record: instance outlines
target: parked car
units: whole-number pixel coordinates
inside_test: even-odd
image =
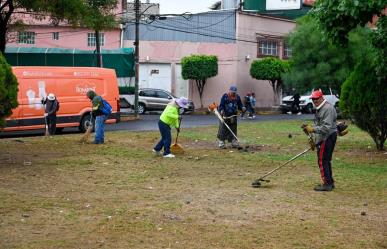
[[[139,114],[143,114],[147,111],[162,111],[171,100],[178,97],[173,95],[169,92],[165,90],[161,89],[149,88],[139,88],[138,110]],[[134,108],[134,100],[135,94],[120,94],[120,102],[121,108]],[[194,111],[194,105],[193,101],[189,100],[188,106],[184,109],[184,113],[188,113]]]
[[[316,110],[311,99],[310,98],[311,94],[314,90],[313,88],[312,90],[305,93],[301,96],[300,101],[300,107],[302,112],[307,113],[312,113]],[[323,88],[321,89],[324,95],[324,98],[338,109],[339,100],[338,96],[336,92],[330,88]],[[293,103],[292,95],[288,95],[290,96],[287,96],[282,99],[282,103],[280,106],[282,113],[287,113],[285,112],[291,111],[292,101]]]

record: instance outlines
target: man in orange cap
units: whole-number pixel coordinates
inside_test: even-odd
[[[318,163],[319,169],[320,167],[321,181],[322,183],[318,185],[313,189],[316,191],[332,191],[334,187],[334,183],[331,163],[333,151],[336,143],[337,137],[337,127],[336,122],[337,114],[334,106],[325,100],[323,94],[320,90],[315,90],[310,97],[311,98],[316,109],[314,124],[313,126],[304,124],[302,125],[302,129],[307,133],[315,135],[315,140],[317,151]]]

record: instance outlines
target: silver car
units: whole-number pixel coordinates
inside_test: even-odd
[[[138,110],[139,114],[143,114],[147,111],[163,111],[166,106],[172,99],[177,97],[173,95],[169,92],[165,90],[161,89],[149,88],[140,88],[139,91],[139,103]],[[120,95],[121,102],[123,109],[125,104],[131,106],[133,109],[134,105],[134,95]],[[194,104],[190,99],[188,105],[184,110],[184,113],[188,113],[194,111]]]

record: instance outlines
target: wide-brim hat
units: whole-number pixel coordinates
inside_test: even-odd
[[[49,93],[47,97],[47,99],[53,101],[51,100],[55,100],[55,95],[53,93]]]
[[[182,108],[186,108],[188,105],[188,99],[184,97],[182,97],[175,100],[175,101],[178,106]]]

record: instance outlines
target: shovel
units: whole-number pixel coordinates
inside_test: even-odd
[[[178,129],[176,137],[175,142],[171,147],[171,149],[170,147],[172,153],[175,154],[183,154],[184,152],[184,148],[183,150],[182,146],[177,143],[179,134],[180,133],[181,121],[183,119],[180,119],[179,122],[179,131]]]

